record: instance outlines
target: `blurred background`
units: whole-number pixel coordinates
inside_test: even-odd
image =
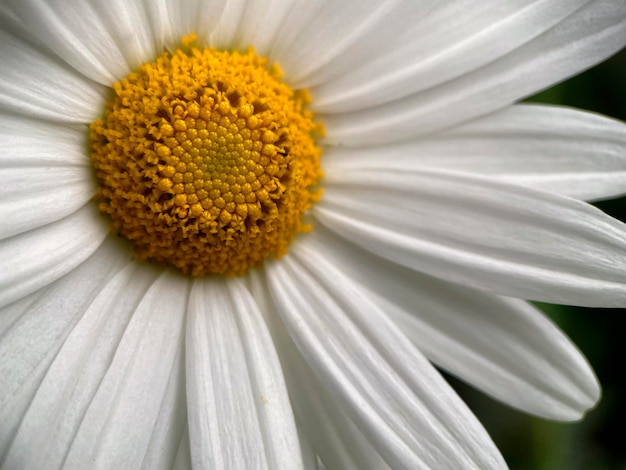
[[[546,305],[540,304],[541,308],[552,318],[583,352],[595,370],[603,389],[603,398],[599,405],[579,423],[556,423],[528,416],[500,404],[453,378],[448,378],[487,429],[512,470],[626,470],[626,309],[596,309]],[[610,60],[566,82],[532,97],[527,101],[561,104],[593,111],[626,121],[626,49]],[[596,204],[600,209],[626,223],[626,197]]]

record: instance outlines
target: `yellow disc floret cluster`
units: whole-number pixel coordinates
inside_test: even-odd
[[[104,117],[91,125],[91,153],[99,186],[96,197],[101,211],[112,218],[114,230],[132,242],[140,258],[174,265],[184,272],[196,276],[212,273],[241,275],[270,255],[282,256],[295,235],[310,228],[302,221],[303,214],[319,196],[316,186],[321,176],[319,158],[321,152],[314,140],[323,130],[306,108],[309,99],[306,91],[294,91],[280,81],[280,70],[250,50],[245,53],[222,51],[192,46],[193,38],[187,38],[178,50],[165,53],[113,86],[115,95],[107,104]]]

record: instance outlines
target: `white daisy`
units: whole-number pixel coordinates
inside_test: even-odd
[[[574,109],[513,103],[607,58],[626,44],[626,3],[622,0],[176,0],[7,0],[0,7],[0,260],[0,467],[8,469],[104,468],[357,469],[487,469],[507,466],[485,431],[430,361],[502,401],[531,414],[557,420],[577,420],[599,400],[599,386],[584,357],[556,327],[524,299],[591,306],[622,307],[626,298],[626,231],[622,224],[583,202],[616,196],[626,192],[626,125]],[[312,187],[319,177],[313,122],[304,105],[303,88],[311,92],[310,109],[324,126],[322,197],[316,203]],[[197,274],[228,272],[192,277],[154,263],[138,261],[129,243],[110,233],[112,227],[135,242],[135,252]],[[305,220],[314,230],[296,235],[286,254],[254,268],[258,245],[279,256]],[[242,158],[240,167],[198,165],[210,152]],[[267,69],[256,56],[281,65],[287,87],[276,82],[277,69]],[[204,76],[211,62],[226,75]],[[211,246],[211,256],[203,256],[197,247]],[[237,65],[247,53],[252,68]],[[195,32],[196,43],[180,41]]]

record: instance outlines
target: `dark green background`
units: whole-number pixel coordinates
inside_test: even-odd
[[[626,355],[626,309],[597,309],[540,305],[579,347],[589,360],[595,370],[603,389],[603,398],[599,405],[579,423],[555,423],[525,415],[492,400],[457,380],[450,380],[485,426],[513,470],[607,470],[626,469]],[[626,49],[608,61],[578,76],[533,97],[529,101],[563,104],[601,113],[626,121]],[[596,204],[600,208],[614,217],[626,222],[626,197]]]

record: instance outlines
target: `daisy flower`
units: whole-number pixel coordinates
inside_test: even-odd
[[[608,58],[626,44],[626,3],[622,0],[108,0],[7,0],[0,7],[0,260],[0,466],[7,469],[154,468],[237,469],[493,469],[507,466],[484,429],[435,368],[434,364],[513,407],[551,420],[577,420],[599,400],[599,386],[588,363],[563,333],[526,300],[603,307],[623,306],[626,298],[626,231],[622,224],[584,202],[617,196],[626,191],[626,125],[608,118],[567,108],[513,103]]]

